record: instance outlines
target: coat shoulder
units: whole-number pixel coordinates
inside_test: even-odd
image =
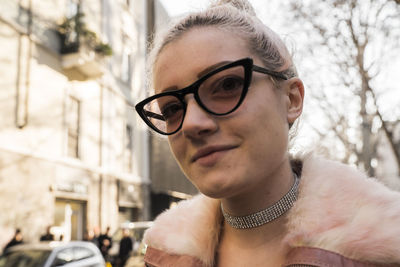
[[[400,212],[400,193],[389,189],[377,180],[366,175],[349,166],[339,163],[310,156],[303,161],[303,165],[298,199],[289,213],[288,227],[290,231],[285,240],[290,247],[315,247],[338,253],[352,259],[382,263],[400,262]]]
[[[164,212],[157,217],[153,226],[145,232],[144,239],[145,243],[150,247],[169,254],[176,255],[185,255],[197,258],[207,266],[213,266],[215,249],[217,245],[222,221],[222,216],[220,210],[220,201],[202,195],[198,195],[190,199],[179,202],[178,205]]]

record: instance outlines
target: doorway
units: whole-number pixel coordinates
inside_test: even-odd
[[[56,199],[55,210],[54,229],[53,231],[56,236],[56,240],[63,240],[67,241],[74,240],[82,240],[86,229],[86,201],[82,201],[61,199]]]

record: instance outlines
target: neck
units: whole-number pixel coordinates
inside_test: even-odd
[[[257,184],[255,187],[240,194],[227,198],[221,200],[224,210],[228,213],[235,216],[243,216],[254,213],[267,208],[275,203],[285,195],[289,191],[292,186],[294,181],[293,177],[293,173],[290,166],[289,160],[287,159],[273,172],[264,178],[261,183]]]
[[[238,229],[231,227],[225,220],[223,224],[222,237],[230,240],[230,242],[237,244],[248,244],[250,243],[257,247],[269,242],[276,242],[281,239],[287,233],[286,224],[287,218],[286,214],[282,215],[282,216],[271,222],[258,227],[246,229]]]
[[[256,228],[248,229],[236,229],[231,227],[225,222],[221,232],[220,241],[218,249],[218,266],[224,267],[225,266],[282,266],[284,258],[288,250],[288,248],[283,241],[287,232],[286,225],[286,216],[283,216],[272,222]],[[228,259],[234,259],[234,262],[226,262]],[[242,260],[244,263],[238,263],[238,260]],[[238,257],[238,251],[240,251],[240,256]]]
[[[292,207],[294,203],[297,198],[297,192],[299,181],[296,174],[294,177],[294,181],[292,186],[288,192],[279,200],[275,203],[267,208],[258,212],[244,216],[233,216],[224,211],[222,204],[221,207],[222,213],[226,222],[231,226],[238,229],[246,229],[258,227],[268,223],[272,222],[277,219],[283,215]]]
[[[237,251],[241,251],[240,256],[242,263],[234,262],[241,266],[264,266],[266,261],[272,266],[282,266],[288,248],[283,241],[287,231],[287,213],[283,213],[282,215],[275,219],[258,227],[246,229],[237,229],[233,227],[225,220],[221,233],[218,251],[218,267],[232,266],[233,263],[226,259],[233,259],[238,260],[237,255]],[[260,190],[256,189],[246,195],[240,197],[225,199],[221,201],[222,206],[228,204],[230,209],[231,215],[242,216],[254,213],[258,211],[266,209],[281,199],[292,187],[294,183],[293,174],[288,160],[286,164],[282,164],[281,170],[266,178],[266,182],[259,186]],[[261,205],[256,204],[261,203]]]

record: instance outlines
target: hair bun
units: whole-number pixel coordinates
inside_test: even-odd
[[[255,10],[249,2],[250,1],[244,0],[217,0],[210,6],[212,7],[216,7],[224,5],[230,5],[234,7],[239,10],[243,11],[251,15],[256,16]]]

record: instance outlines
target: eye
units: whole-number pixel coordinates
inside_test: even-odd
[[[168,121],[176,119],[180,117],[183,111],[183,104],[178,101],[172,101],[165,104],[160,107],[161,113],[165,120]]]
[[[223,77],[217,81],[213,84],[210,89],[210,93],[214,96],[229,96],[236,95],[242,91],[243,87],[243,78],[238,76],[229,76],[227,77]]]

